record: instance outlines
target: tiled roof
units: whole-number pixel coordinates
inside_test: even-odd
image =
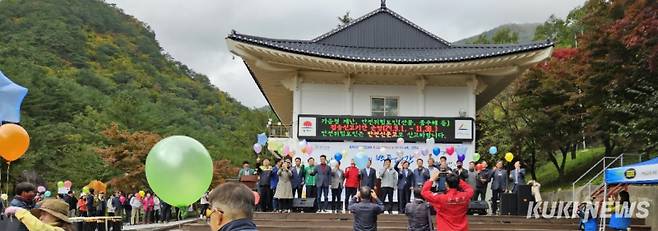
[[[382,3],[381,7],[345,25],[324,34],[312,40],[289,40],[268,38],[242,34],[233,31],[227,38],[230,39],[287,52],[326,58],[360,62],[403,63],[426,63],[453,62],[491,57],[546,48],[554,45],[551,41],[536,42],[521,44],[508,44],[496,45],[492,44],[472,45],[455,45],[425,30],[391,10]]]
[[[401,63],[427,63],[452,62],[485,58],[541,49],[554,45],[551,41],[527,43],[525,44],[494,44],[472,45],[453,45],[443,48],[377,48],[344,46],[327,44],[305,40],[292,40],[274,39],[233,33],[228,36],[229,39],[283,51],[319,57],[351,61],[364,62]]]

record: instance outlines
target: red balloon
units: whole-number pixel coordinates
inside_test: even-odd
[[[255,205],[258,205],[260,200],[260,195],[258,194],[259,193],[254,191],[252,192],[255,198]]]
[[[452,155],[454,152],[455,151],[454,146],[449,146],[446,148],[446,152],[448,155]]]

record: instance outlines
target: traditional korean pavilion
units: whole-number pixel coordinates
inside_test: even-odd
[[[418,151],[436,146],[445,151],[450,146],[460,148],[469,158],[475,148],[474,120],[478,109],[485,105],[528,68],[550,56],[553,46],[553,42],[547,41],[518,44],[475,44],[471,45],[453,44],[422,28],[390,9],[382,2],[381,7],[346,24],[310,40],[277,39],[243,34],[234,31],[225,39],[232,53],[242,58],[252,77],[283,124],[293,127],[289,138],[294,141],[305,139],[318,145],[316,149],[331,153],[342,150],[358,152],[356,148],[364,146],[379,150],[379,146],[418,157]],[[396,148],[394,141],[399,142],[401,137],[410,147]],[[430,138],[435,141],[427,143]]]

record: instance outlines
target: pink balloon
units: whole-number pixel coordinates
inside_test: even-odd
[[[454,152],[455,151],[454,146],[450,146],[446,148],[446,152],[448,155],[452,155]]]
[[[256,143],[253,145],[253,149],[255,153],[260,153],[262,150],[262,146],[260,144]]]
[[[286,154],[290,153],[290,147],[287,145],[285,145],[283,149],[283,152]]]
[[[252,192],[255,198],[255,205],[258,205],[260,200],[260,195],[258,194],[259,193],[254,191]]]
[[[47,189],[43,186],[39,186],[38,185],[37,190],[39,193],[44,193],[46,190]]]
[[[313,153],[313,149],[312,145],[308,144],[307,143],[306,150],[306,154],[310,154],[309,155]]]
[[[64,184],[65,188],[69,188],[69,190],[72,186],[72,182],[69,180],[65,181]]]

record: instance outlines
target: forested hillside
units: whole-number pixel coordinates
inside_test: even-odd
[[[194,137],[206,146],[214,159],[229,159],[235,163],[253,157],[250,149],[257,133],[261,132],[270,116],[267,110],[251,110],[210,84],[208,77],[197,73],[172,58],[159,45],[152,30],[148,26],[111,5],[98,0],[2,0],[0,7],[0,69],[15,82],[30,90],[22,106],[22,124],[31,135],[31,147],[22,158],[11,165],[11,175],[16,178],[32,170],[50,183],[70,178],[74,183],[88,182],[92,179],[108,180],[115,176],[127,174],[127,170],[111,165],[99,150],[117,142],[111,141],[103,131],[111,128],[114,122],[121,131],[152,133],[164,137],[177,134]]]

